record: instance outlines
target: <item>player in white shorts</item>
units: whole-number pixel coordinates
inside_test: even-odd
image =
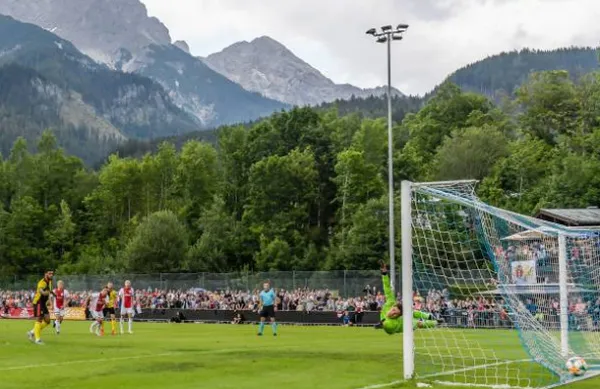
[[[98,336],[104,336],[104,331],[103,324],[104,318],[103,311],[105,306],[108,302],[108,291],[105,287],[101,292],[97,293],[93,293],[88,299],[88,308],[93,319],[93,322],[90,327],[90,332],[94,333]]]
[[[135,311],[135,294],[134,290],[131,286],[131,282],[127,280],[124,285],[124,287],[120,289],[119,293],[120,307],[120,333],[123,334],[124,333],[123,324],[124,318],[127,317],[128,319],[128,330],[129,334],[133,334],[132,327],[133,318]]]
[[[61,325],[65,316],[66,301],[69,297],[69,293],[64,288],[64,282],[59,280],[57,283],[57,287],[53,291],[53,306],[55,317],[53,325],[54,329],[55,327],[56,334],[60,334],[61,329]]]

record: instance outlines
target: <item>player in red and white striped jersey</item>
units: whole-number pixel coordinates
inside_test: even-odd
[[[120,305],[121,309],[120,316],[120,333],[123,334],[124,333],[123,324],[124,318],[127,317],[128,319],[128,330],[129,334],[133,334],[132,327],[132,323],[135,310],[135,294],[134,290],[131,285],[131,281],[127,280],[124,285],[124,287],[120,289],[119,294]]]
[[[68,291],[64,289],[64,282],[59,280],[57,283],[57,287],[53,291],[53,305],[55,317],[55,320],[53,325],[57,334],[60,334],[61,329],[61,325],[65,316],[66,301],[69,297]]]
[[[105,306],[108,302],[108,291],[105,287],[101,292],[97,293],[93,293],[88,299],[87,306],[94,321],[93,322],[90,327],[90,332],[94,333],[98,336],[103,336],[104,334],[103,322],[104,318],[103,311]]]

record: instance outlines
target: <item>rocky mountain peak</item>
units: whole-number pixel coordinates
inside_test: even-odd
[[[180,40],[178,40],[173,43],[174,47],[175,46],[187,53],[190,54],[190,50],[189,46],[186,41]]]
[[[258,50],[264,50],[273,52],[276,51],[285,53],[293,54],[288,48],[279,42],[272,38],[268,36],[262,36],[252,40],[252,41],[247,44],[252,46]]]
[[[314,105],[339,99],[347,99],[353,96],[360,97],[377,96],[385,94],[385,90],[380,88],[370,89],[363,89],[347,84],[336,84],[316,69],[298,57],[294,53],[281,43],[268,36],[262,36],[250,41],[241,41],[233,44],[219,52],[211,55],[203,59],[208,66],[249,90],[273,99],[296,105]],[[398,90],[394,90],[396,94],[401,94]]]
[[[0,13],[11,16],[18,20],[35,24],[44,28],[72,42],[82,51],[97,61],[113,65],[122,60],[123,50],[129,51],[129,54],[139,52],[149,45],[167,45],[171,43],[171,38],[167,27],[154,17],[150,17],[144,4],[136,0],[0,0]]]

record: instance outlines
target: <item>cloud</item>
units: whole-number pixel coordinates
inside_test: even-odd
[[[239,40],[250,40],[258,36],[267,35],[283,43],[297,55],[335,81],[346,82],[365,87],[384,84],[386,80],[385,46],[374,43],[364,32],[370,27],[399,23],[409,23],[410,27],[403,41],[393,44],[393,84],[406,93],[422,94],[427,92],[457,68],[496,53],[526,47],[545,49],[574,45],[597,46],[600,35],[600,2],[596,0],[578,0],[575,7],[573,0],[381,0],[376,1],[354,0],[170,0],[141,0],[146,4],[151,15],[156,16],[167,25],[173,38],[187,40],[194,55],[207,55]]]

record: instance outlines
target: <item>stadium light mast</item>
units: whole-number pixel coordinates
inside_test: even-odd
[[[393,139],[392,130],[393,125],[392,118],[392,106],[391,65],[391,45],[392,41],[399,41],[403,39],[403,34],[408,29],[409,25],[405,24],[399,24],[395,28],[390,25],[382,26],[379,30],[374,27],[365,32],[375,38],[377,43],[387,43],[387,71],[388,83],[387,87],[388,139],[388,193],[389,207],[388,211],[389,215],[389,245],[390,267],[390,276],[392,289],[395,294],[396,288],[395,245],[394,218],[394,195],[393,172],[393,147],[392,143]]]

